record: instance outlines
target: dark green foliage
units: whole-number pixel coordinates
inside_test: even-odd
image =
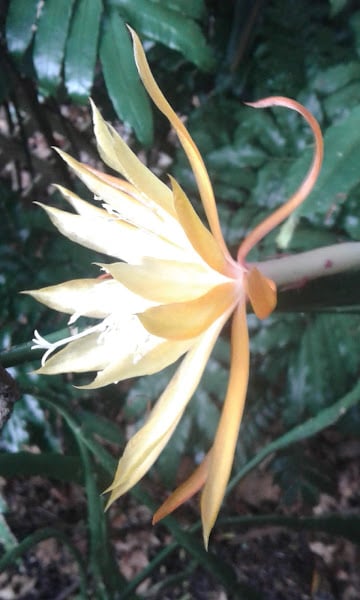
[[[96,73],[96,66],[99,58],[107,91],[117,115],[134,129],[139,140],[144,144],[150,144],[153,136],[152,115],[148,99],[143,90],[135,66],[129,34],[126,29],[126,24],[130,25],[145,39],[153,40],[179,52],[201,69],[208,70],[214,67],[214,57],[201,29],[201,24],[206,16],[205,6],[202,0],[184,3],[154,0],[48,0],[42,4],[32,0],[10,0],[4,32],[9,53],[15,59],[19,72],[34,75],[39,91],[46,97],[50,95],[59,98],[63,95],[63,86],[73,102],[88,103]]]
[[[333,475],[329,469],[329,465],[322,464],[319,459],[315,464],[313,460],[307,457],[301,449],[298,448],[292,451],[280,453],[272,462],[270,467],[274,474],[274,481],[279,484],[282,490],[282,502],[289,506],[302,502],[309,506],[317,505],[320,493],[325,493],[329,494],[334,493],[335,489]]]
[[[117,13],[114,11],[104,18],[103,31],[100,43],[100,58],[105,82],[112,102],[117,112],[122,119],[132,124],[139,137],[143,143],[150,143],[153,137],[150,101],[140,81],[134,61],[128,61],[132,54],[132,44],[125,23]],[[144,123],[149,123],[146,131]],[[123,94],[126,88],[127,93]],[[142,135],[138,134],[142,131]]]
[[[101,0],[79,0],[76,11],[74,13],[71,23],[71,28],[69,32],[64,61],[64,79],[66,88],[69,95],[73,101],[87,102],[93,82],[95,65],[97,56],[97,47],[101,24],[102,4]]]

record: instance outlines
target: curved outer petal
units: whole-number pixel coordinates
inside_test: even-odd
[[[276,306],[277,300],[276,286],[274,282],[265,276],[254,266],[246,275],[245,280],[246,291],[255,314],[258,318],[263,319],[267,318],[272,313]]]
[[[210,453],[208,453],[200,464],[190,476],[177,488],[170,495],[154,514],[152,524],[154,525],[159,521],[167,516],[194,495],[202,488],[206,481],[209,469]]]
[[[167,213],[159,208],[156,210],[148,204],[142,202],[107,181],[105,177],[101,178],[91,170],[81,163],[66,153],[58,149],[57,152],[61,157],[71,168],[83,183],[94,193],[97,198],[105,202],[115,214],[116,217],[139,228],[156,235],[160,235],[166,238],[172,238],[176,242],[178,237],[183,243],[184,238],[183,234],[176,220]]]
[[[315,139],[315,149],[312,163],[308,172],[304,180],[296,192],[291,196],[289,200],[253,229],[240,245],[237,258],[239,262],[243,261],[251,249],[268,233],[277,226],[291,214],[307,197],[315,184],[321,168],[323,157],[323,140],[321,130],[319,124],[310,112],[303,106],[294,100],[280,96],[275,96],[262,99],[256,102],[246,104],[255,108],[263,108],[277,106],[289,108],[299,113],[307,122],[310,126]]]
[[[117,350],[116,353],[116,360],[109,360],[103,369],[91,383],[80,387],[83,389],[94,389],[118,382],[122,380],[152,374],[160,371],[176,361],[186,352],[188,351],[192,341],[170,341],[148,335],[146,331],[147,336],[142,343],[139,343],[137,348],[126,344],[127,352],[122,356]],[[120,332],[118,338],[119,346],[121,342]],[[113,357],[116,352],[113,348]]]
[[[171,178],[174,197],[174,203],[178,219],[190,242],[194,249],[211,268],[221,273],[225,273],[227,263],[225,257],[216,240],[207,228],[203,224],[193,208],[190,202],[180,186],[175,179]]]
[[[121,311],[130,314],[144,310],[149,307],[151,303],[142,297],[135,294],[126,287],[113,279],[79,279],[69,281],[64,283],[39,289],[22,292],[30,295],[38,301],[55,310],[69,314],[79,316],[84,316],[102,319],[106,318],[110,314],[119,312],[119,307],[121,307]]]
[[[144,256],[165,257],[176,260],[189,260],[189,252],[167,240],[131,225],[111,216],[105,211],[88,204],[86,214],[77,215],[38,203],[46,212],[52,222],[62,234],[71,240],[95,251],[130,262],[139,263]]]
[[[236,303],[238,292],[236,282],[231,282],[218,285],[213,288],[203,296],[187,302],[181,302],[155,306],[138,315],[139,319],[147,330],[154,335],[170,339],[175,339],[179,340],[193,338],[205,331],[223,313],[233,309]]]
[[[169,216],[166,222],[169,223],[169,227],[164,226],[161,237],[155,236],[144,230],[138,229],[126,222],[114,217],[113,218],[122,228],[121,236],[125,236],[125,243],[130,235],[134,237],[133,246],[138,246],[142,257],[146,242],[151,248],[151,242],[161,244],[159,257],[166,256],[167,258],[178,257],[183,254],[183,261],[197,259],[197,255],[180,226],[176,221]],[[111,216],[104,209],[94,206],[88,202],[84,201],[71,191],[57,184],[56,187],[67,201],[79,215],[96,218],[97,215],[109,221],[111,220]],[[126,187],[131,186],[127,182],[117,179],[117,185]],[[129,190],[128,194],[132,194],[132,190]],[[128,260],[124,257],[123,260]]]
[[[220,225],[213,191],[207,171],[199,151],[186,128],[168,103],[154,79],[151,72],[143,49],[137,34],[129,28],[133,39],[135,59],[140,76],[147,91],[153,101],[162,113],[167,117],[177,134],[191,165],[198,187],[200,195],[211,230],[222,250],[225,256],[230,257],[229,253],[223,238]]]
[[[211,452],[208,474],[201,498],[201,511],[203,527],[204,544],[207,549],[210,532],[213,527],[219,511],[230,475],[240,426],[245,403],[248,382],[249,368],[249,343],[245,307],[245,303],[239,303],[233,318],[231,340],[231,363],[228,387],[220,420]]]
[[[135,293],[150,300],[164,304],[174,302],[182,302],[194,299],[206,293],[214,286],[227,281],[225,277],[207,267],[193,262],[183,262],[148,258],[144,258],[141,265],[130,265],[126,263],[101,264],[102,268]]]
[[[98,110],[91,100],[93,115],[94,129],[100,156],[110,167],[119,172],[136,187],[140,194],[149,202],[153,205],[157,204],[171,214],[174,214],[171,192],[168,187],[155,176],[137,157],[117,133],[112,126],[106,123]]]
[[[74,209],[79,215],[86,217],[90,217],[94,219],[100,218],[109,220],[109,214],[102,208],[95,206],[84,200],[72,191],[58,184],[54,184],[54,187],[60,192],[63,197]],[[38,205],[45,209],[47,205],[37,202]]]
[[[89,329],[53,344],[52,346],[54,350],[66,343],[65,347],[49,358],[38,372],[42,374],[54,374],[66,372],[82,372],[96,370],[100,371],[95,380],[84,388],[96,388],[125,379],[154,372],[167,366],[179,358],[190,346],[190,342],[172,342],[150,335],[143,327],[137,318],[133,316],[120,315],[118,321],[105,321]]]
[[[137,483],[151,467],[169,440],[198,384],[209,357],[220,331],[230,314],[226,313],[195,341],[193,346],[183,360],[180,366],[152,410],[146,423],[129,441],[119,462],[113,483],[108,489],[111,493],[107,506],[108,506]]]
[[[108,362],[113,357],[114,347],[114,343],[105,343],[103,332],[99,330],[96,332],[83,333],[83,336],[69,341],[69,342],[64,348],[48,358],[43,366],[34,372],[43,375],[51,375],[65,373],[81,373],[91,371],[96,371],[104,368]],[[52,345],[56,350],[57,343]]]
[[[86,167],[88,171],[92,173],[101,180],[112,186],[115,189],[125,193],[130,196],[135,200],[148,207],[149,202],[143,198],[138,190],[129,182],[124,179],[109,174],[99,170],[88,164],[87,163]]]

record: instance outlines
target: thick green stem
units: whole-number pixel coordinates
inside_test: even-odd
[[[360,269],[360,242],[350,242],[323,247],[294,255],[285,256],[275,259],[254,263],[261,273],[273,280],[279,288],[297,285],[302,285],[308,281],[314,279],[333,275],[351,269]]]
[[[32,349],[34,342],[32,341],[21,344],[0,352],[0,364],[5,368],[14,366],[39,359],[44,354],[44,350],[40,348],[38,349]],[[66,328],[45,336],[47,340],[52,343],[61,340],[69,335],[69,329]]]

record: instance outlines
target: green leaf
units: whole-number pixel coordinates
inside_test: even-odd
[[[297,212],[297,216],[304,216],[314,223],[322,226],[326,218],[326,225],[332,225],[352,189],[360,180],[360,171],[359,167],[360,161],[360,106],[357,106],[339,123],[329,127],[324,137],[325,151],[324,163],[317,183],[313,191]],[[309,162],[310,151],[304,153],[294,164],[287,176],[287,186],[290,193],[295,190],[306,172]]]
[[[101,437],[108,442],[119,445],[124,443],[124,436],[119,427],[112,421],[89,411],[81,411],[80,418],[83,430],[90,433],[94,433]]]
[[[100,43],[100,59],[102,64],[104,77],[108,92],[116,112],[120,118],[133,127],[138,138],[143,144],[148,145],[152,142],[153,134],[152,116],[149,99],[140,80],[135,64],[132,45],[128,31],[123,20],[114,10],[104,18],[104,28]]]
[[[274,527],[272,526],[287,527],[299,531],[321,531],[331,535],[341,536],[355,543],[360,544],[360,518],[356,515],[340,515],[332,514],[316,517],[296,517],[277,515],[267,515],[236,517],[222,518],[220,520],[221,525],[227,525],[232,527],[239,526],[242,532],[252,527]]]
[[[309,321],[299,343],[299,350],[290,364],[289,373],[289,402],[283,418],[293,422],[304,414],[317,414],[321,408],[328,405],[345,392],[355,380],[360,360],[358,341],[360,333],[360,317],[351,315],[334,315],[326,314],[317,316]]]
[[[47,0],[44,4],[39,18],[35,41],[33,57],[35,67],[39,82],[39,87],[42,94],[47,95],[54,93],[60,83],[62,63],[64,55],[66,41],[72,10],[73,0]]]
[[[271,470],[274,474],[274,482],[280,486],[282,491],[281,498],[281,502],[288,506],[294,505],[300,501],[305,503],[309,506],[313,506],[318,503],[320,493],[335,494],[333,474],[329,470],[329,465],[320,459],[315,464],[312,457],[308,457],[301,447],[296,447],[281,453],[275,457],[270,466]],[[296,472],[296,478],[293,477]]]
[[[169,47],[182,53],[187,59],[195,64],[200,68],[204,70],[211,70],[214,66],[214,57],[211,47],[207,44],[203,34],[199,25],[176,10],[165,7],[158,3],[146,0],[110,0],[110,4],[118,8],[133,28],[139,33],[148,38],[162,43]]]
[[[357,55],[360,56],[360,11],[356,11],[351,17],[349,21],[352,32],[355,39],[355,48],[357,52]]]
[[[351,196],[344,207],[344,212],[342,221],[342,225],[347,234],[354,240],[360,240],[360,186],[357,186],[352,192]]]
[[[331,94],[352,81],[360,78],[360,61],[351,61],[351,62],[334,65],[323,71],[319,71],[313,82],[313,88],[322,94]]]
[[[108,590],[113,595],[115,591],[124,586],[125,580],[120,574],[109,546],[109,537],[107,529],[107,521],[104,512],[104,502],[98,491],[93,465],[91,461],[89,452],[77,432],[77,428],[73,428],[72,431],[77,441],[83,465],[85,476],[85,486],[87,498],[88,516],[88,525],[90,536],[90,571],[96,579],[96,587],[99,599],[108,600]]]
[[[55,453],[47,453],[35,454],[28,452],[22,451],[13,453],[0,453],[0,475],[3,477],[15,477],[24,476],[28,477],[36,475],[57,479],[63,481],[70,482],[83,483],[83,477],[80,460],[76,457],[69,456],[65,456]]]
[[[347,4],[347,0],[330,0],[331,10],[331,16],[333,17],[337,15],[346,5]]]
[[[6,521],[4,514],[7,512],[7,506],[2,496],[0,496],[0,544],[3,548],[5,552],[9,552],[16,548],[18,543],[16,537],[15,537]]]
[[[160,4],[171,10],[176,10],[194,19],[200,19],[204,15],[205,11],[205,5],[204,0],[186,0],[186,2],[183,0],[152,0],[152,1]]]
[[[360,80],[356,80],[343,87],[324,99],[323,105],[328,121],[333,122],[341,120],[344,115],[344,107],[346,107],[346,113],[359,106],[360,88]]]
[[[76,6],[70,28],[69,35],[66,46],[64,67],[65,73],[65,84],[68,92],[73,100],[81,102],[88,99],[92,87],[97,51],[97,45],[101,20],[102,6],[101,0],[79,0]]]
[[[9,9],[6,21],[6,40],[9,51],[17,58],[22,56],[28,47],[32,39],[34,32],[34,26],[36,22],[38,5],[38,0],[12,0],[10,3]]]

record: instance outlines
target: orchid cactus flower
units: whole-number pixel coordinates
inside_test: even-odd
[[[147,92],[175,130],[192,168],[209,227],[202,223],[180,185],[170,177],[170,187],[157,178],[136,156],[110,125],[104,121],[96,107],[92,104],[95,135],[99,152],[104,162],[127,180],[111,176],[78,162],[62,151],[57,152],[94,195],[95,205],[85,202],[72,192],[58,185],[59,190],[75,212],[42,206],[60,233],[77,243],[118,260],[98,266],[105,272],[99,278],[74,280],[27,293],[51,308],[71,315],[71,325],[80,315],[97,319],[98,323],[53,345],[36,333],[35,346],[46,349],[38,373],[48,375],[69,372],[97,372],[95,379],[84,388],[93,389],[126,379],[155,373],[183,357],[177,370],[151,411],[145,423],[129,441],[120,460],[109,493],[108,506],[135,485],[152,466],[171,437],[197,387],[215,343],[225,323],[231,318],[231,362],[228,386],[215,438],[203,461],[187,481],[172,493],[155,515],[154,522],[164,517],[201,488],[201,512],[205,546],[218,514],[230,475],[247,391],[249,368],[249,346],[246,313],[248,303],[260,319],[264,319],[274,310],[276,303],[276,285],[258,269],[245,261],[249,251],[271,230],[286,218],[308,195],[316,180],[322,162],[322,138],[318,123],[306,109],[295,101],[282,97],[270,97],[249,105],[255,107],[283,106],[294,110],[303,116],[313,131],[315,142],[314,158],[305,180],[290,200],[254,229],[241,243],[236,258],[232,258],[222,235],[213,191],[207,171],[199,151],[184,125],[168,103],[154,80],[138,37],[132,32],[137,68]]]

